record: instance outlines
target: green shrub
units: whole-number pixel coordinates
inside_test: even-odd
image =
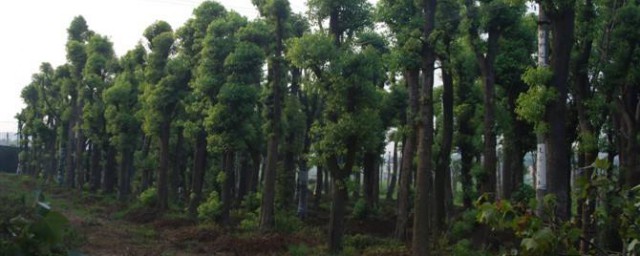
[[[258,229],[259,227],[259,216],[257,213],[253,212],[248,212],[241,221],[238,227],[242,230],[249,231],[253,231]]]
[[[280,211],[276,212],[275,219],[275,230],[278,232],[290,234],[302,229],[304,227],[304,223],[295,215],[288,212]]]
[[[361,198],[357,200],[353,208],[352,212],[352,216],[353,218],[358,220],[362,220],[366,218],[368,213],[366,203],[364,199]]]
[[[249,212],[254,212],[258,210],[261,204],[262,196],[263,195],[259,192],[250,192],[244,197],[242,202],[241,204],[242,208]]]
[[[311,250],[310,249],[309,247],[304,244],[293,244],[295,245],[291,245],[288,247],[288,251],[291,256],[303,256],[310,255]]]
[[[27,206],[25,197],[10,197],[3,195],[0,196],[0,201],[3,205],[0,209],[0,255],[67,255],[69,244],[69,240],[74,233],[71,231],[68,219],[58,212],[51,211],[48,203],[37,200],[42,197],[40,192],[36,190],[36,203],[31,206]]]
[[[157,196],[157,192],[156,188],[151,187],[153,188],[149,188],[141,193],[138,197],[138,201],[142,204],[140,205],[149,207],[154,206],[157,202],[158,197]]]
[[[222,204],[218,194],[216,191],[212,191],[206,201],[201,204],[197,209],[199,219],[204,220],[214,220],[220,217],[221,212],[222,208]]]

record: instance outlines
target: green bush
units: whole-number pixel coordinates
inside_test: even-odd
[[[259,216],[257,213],[253,212],[248,212],[241,221],[238,227],[242,230],[249,231],[253,231],[258,229],[259,227]]]
[[[261,204],[262,196],[263,195],[259,192],[250,192],[244,197],[242,202],[241,204],[242,208],[249,212],[254,212],[258,210]]]
[[[150,207],[155,205],[157,202],[158,197],[157,196],[157,192],[156,188],[148,188],[148,189],[142,192],[138,197],[138,201],[144,206]]]
[[[288,247],[288,251],[291,256],[303,256],[310,255],[311,250],[310,249],[309,247],[304,244],[293,244],[295,245],[291,245]]]
[[[3,195],[0,196],[0,201],[3,205],[0,209],[0,255],[66,255],[70,246],[69,239],[74,233],[71,231],[68,219],[61,214],[50,210],[50,205],[37,199],[42,197],[40,192],[36,192],[36,203],[32,206],[27,206],[25,197],[11,197]]]
[[[220,217],[221,212],[222,208],[222,204],[219,196],[216,191],[212,191],[206,201],[201,204],[197,209],[198,214],[198,218],[202,220],[208,220],[212,221]]]
[[[300,230],[304,227],[304,223],[295,215],[288,212],[280,211],[276,212],[275,219],[275,228],[277,232],[285,233],[289,234]]]
[[[353,208],[352,212],[352,216],[354,219],[361,220],[365,219],[367,216],[367,208],[366,203],[364,199],[361,198],[357,200]]]

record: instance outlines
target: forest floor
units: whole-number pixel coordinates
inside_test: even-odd
[[[76,251],[84,255],[234,255],[326,255],[325,237],[328,214],[327,209],[311,213],[307,220],[273,233],[261,233],[256,230],[244,230],[237,228],[224,228],[218,225],[198,223],[176,210],[161,214],[149,209],[132,211],[129,206],[119,203],[114,197],[92,194],[83,191],[63,189],[55,186],[41,186],[32,179],[21,176],[0,174],[0,193],[23,194],[27,195],[39,189],[43,190],[46,201],[50,202],[52,210],[60,212],[70,220],[73,243],[77,245]],[[348,219],[345,240],[345,255],[406,255],[405,246],[387,238],[393,232],[393,222],[383,218],[372,218],[365,220]]]

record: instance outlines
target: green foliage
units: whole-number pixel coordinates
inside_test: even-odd
[[[70,246],[69,242],[73,235],[68,219],[58,212],[52,211],[50,204],[40,200],[45,198],[37,191],[34,206],[28,206],[24,195],[17,197],[0,194],[0,199],[3,203],[0,209],[0,255],[67,255]]]
[[[275,230],[282,233],[289,234],[296,232],[302,229],[305,225],[299,217],[292,213],[285,211],[277,211],[275,215]]]
[[[158,190],[154,187],[147,189],[141,193],[138,197],[138,201],[142,206],[149,207],[155,206],[155,203],[156,205],[158,198],[157,191]]]
[[[211,221],[215,220],[219,218],[222,211],[222,203],[218,194],[216,191],[212,191],[204,202],[198,206],[197,210],[199,219]]]
[[[249,231],[253,231],[258,230],[258,229],[260,225],[260,221],[259,214],[255,212],[247,212],[244,216],[244,218],[240,221],[239,228],[242,230]]]
[[[356,235],[345,236],[344,240],[344,244],[345,248],[351,248],[353,255],[401,255],[406,254],[406,249],[402,243],[396,240],[380,238],[369,235],[361,234],[354,234]]]
[[[523,76],[523,80],[531,86],[526,93],[520,95],[517,100],[517,104],[516,113],[523,119],[534,124],[536,132],[541,133],[545,133],[548,129],[547,124],[544,123],[544,116],[546,112],[546,106],[557,97],[557,92],[552,88],[545,86],[550,83],[550,81],[553,74],[549,68],[529,68]]]
[[[356,202],[353,208],[352,217],[353,218],[358,220],[362,220],[366,218],[368,213],[368,208],[367,210],[366,202],[363,198],[359,198]]]
[[[294,256],[303,256],[310,255],[311,250],[307,245],[303,244],[295,244],[293,245],[289,245],[288,247],[288,251],[289,255]]]
[[[478,222],[490,226],[494,231],[513,232],[513,235],[520,240],[520,248],[503,248],[521,251],[522,255],[544,255],[555,254],[561,251],[567,252],[569,254],[577,254],[577,249],[575,246],[579,240],[581,232],[579,228],[576,228],[572,222],[561,222],[556,219],[554,214],[555,204],[555,195],[549,194],[544,197],[543,203],[544,215],[549,218],[544,220],[531,214],[531,210],[522,205],[512,205],[509,201],[503,200],[492,203],[486,202],[475,205],[478,209],[477,218]]]
[[[248,212],[255,212],[260,207],[262,199],[262,194],[259,192],[252,192],[248,194],[247,194],[242,201],[241,206]]]

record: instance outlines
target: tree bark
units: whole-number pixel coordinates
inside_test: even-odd
[[[233,193],[235,182],[235,174],[234,170],[235,160],[235,152],[230,150],[229,150],[224,153],[223,170],[225,174],[225,179],[222,185],[222,193],[221,197],[222,203],[222,207],[221,220],[224,225],[230,225],[230,216],[229,214],[232,207],[234,197]]]
[[[207,150],[206,133],[201,129],[197,135],[194,153],[194,161],[191,186],[192,184],[190,199],[188,209],[188,214],[193,218],[197,216],[197,209],[203,197],[202,192],[207,161]]]
[[[392,201],[393,199],[393,195],[395,191],[397,181],[398,169],[398,153],[397,155],[398,147],[398,141],[394,141],[394,145],[393,150],[391,163],[388,164],[393,166],[392,171],[387,191],[386,196],[386,200],[388,201]]]
[[[376,159],[378,158],[377,154],[368,152],[364,154],[363,163],[364,195],[366,208],[366,212],[369,212],[377,206],[377,199],[375,193],[375,187],[378,186],[376,179],[377,171],[375,167],[377,163]]]
[[[571,51],[573,44],[574,20],[575,13],[572,5],[550,13],[546,9],[552,28],[552,47],[551,66],[553,73],[551,85],[557,92],[557,97],[546,107],[545,119],[549,125],[549,131],[545,138],[547,143],[546,158],[546,164],[548,179],[548,193],[556,195],[556,215],[559,219],[564,221],[569,219],[571,214],[570,183],[570,169],[569,156],[567,151],[566,132],[565,125],[567,108],[566,104],[568,89],[569,66]]]
[[[450,163],[453,137],[453,77],[449,69],[443,69],[442,75],[443,83],[442,105],[443,107],[443,134],[439,154],[437,160],[435,172],[435,200],[434,233],[438,235],[446,230],[445,227],[447,220],[449,206],[452,202],[449,202],[452,198]]]
[[[282,100],[281,89],[284,71],[282,65],[283,39],[284,26],[282,17],[278,15],[276,18],[275,49],[272,66],[274,77],[271,90],[273,100],[270,136],[268,142],[264,185],[260,217],[260,230],[265,231],[271,230],[275,227],[274,209],[275,200],[276,172],[278,156],[278,145],[280,138],[280,124],[282,112]]]
[[[99,144],[101,143],[92,142],[91,153],[91,162],[90,185],[90,191],[95,192],[99,189],[101,180],[102,169],[101,166],[102,154],[102,150]]]
[[[431,217],[429,200],[433,182],[432,146],[434,142],[434,138],[433,134],[434,130],[433,123],[434,110],[433,105],[433,92],[435,56],[434,47],[431,42],[423,41],[422,64],[423,80],[421,97],[420,127],[419,132],[418,155],[418,165],[416,179],[416,185],[415,210],[413,228],[412,247],[413,255],[431,255],[431,250],[432,232],[430,232]],[[423,0],[422,5],[424,14],[423,33],[423,38],[430,38],[435,26],[436,0]]]
[[[416,121],[419,108],[418,104],[419,92],[419,70],[413,69],[405,72],[405,80],[407,81],[409,102],[409,110],[407,114],[407,125],[409,126],[403,151],[397,199],[398,204],[396,224],[394,234],[395,238],[403,241],[407,239],[407,229],[409,214],[409,204],[410,196],[411,176],[414,165],[414,158],[416,147],[418,128]]]
[[[116,159],[116,149],[112,146],[105,143],[104,147],[106,148],[106,162],[104,170],[102,186],[104,193],[111,194],[115,190],[116,182],[117,176],[118,178]],[[133,153],[128,153],[127,152],[128,156],[122,156],[124,157],[129,157],[128,161],[129,169],[133,164]]]
[[[169,143],[170,137],[170,121],[163,121],[160,127],[160,153],[159,166],[157,178],[157,185],[158,206],[157,204],[158,209],[162,211],[168,209],[168,192],[169,188],[168,179],[169,159],[170,155]]]

